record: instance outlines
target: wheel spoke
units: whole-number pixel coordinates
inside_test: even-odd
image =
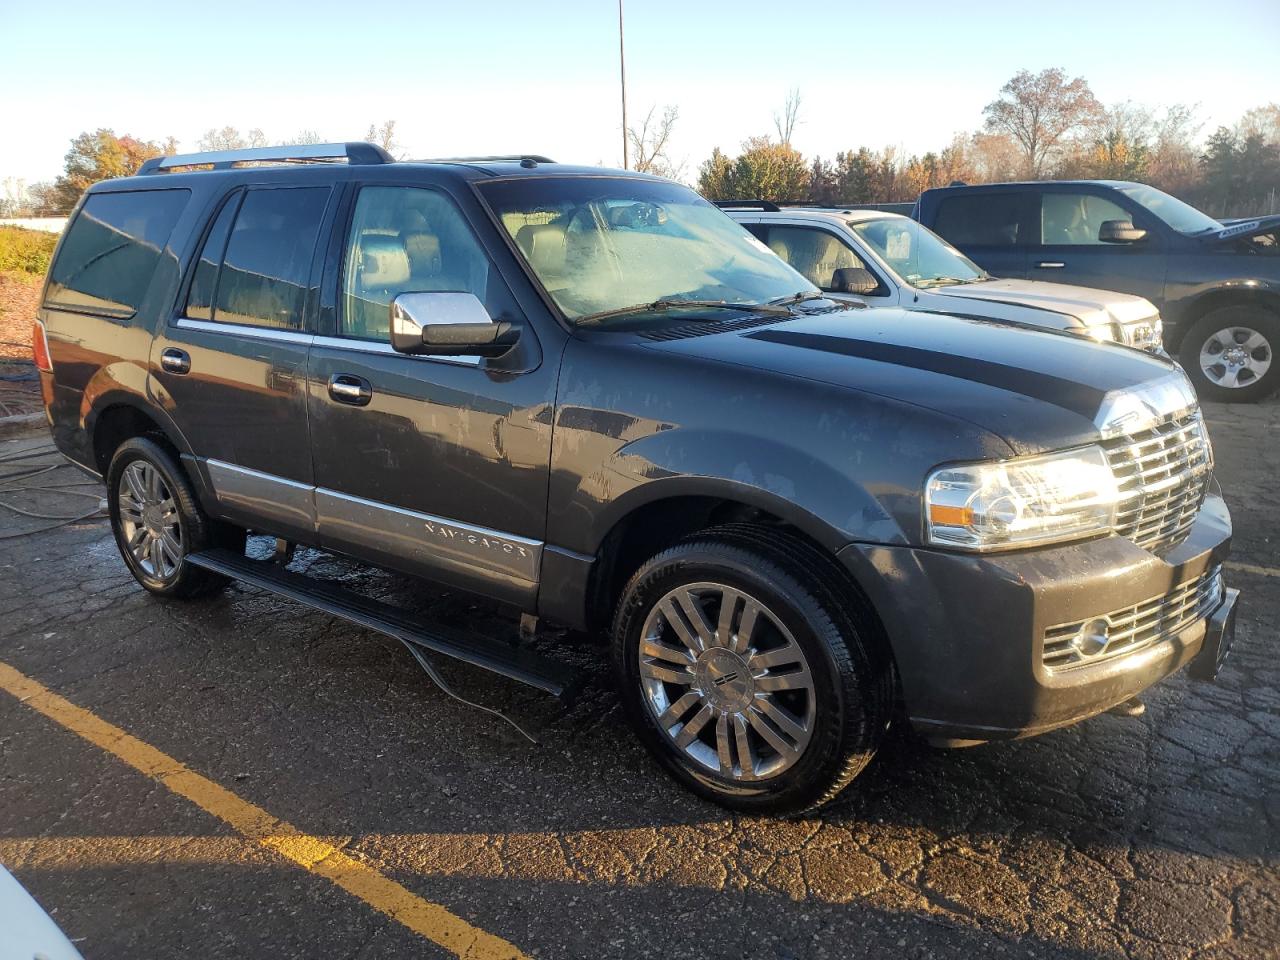
[[[687,692],[673,703],[659,716],[658,721],[661,726],[668,731],[687,714],[692,707],[701,701],[702,697],[698,691],[691,691]]]
[[[766,692],[797,690],[807,690],[812,688],[812,680],[807,670],[801,670],[782,674],[769,673],[755,679],[755,690]]]
[[[149,555],[152,566],[152,572],[158,577],[163,577],[164,564],[163,559],[163,548],[159,537],[152,537],[149,542],[150,549]]]
[[[715,632],[715,643],[719,645],[732,648],[735,642],[733,627],[735,616],[741,597],[737,592],[726,588],[722,592],[718,622]]]
[[[751,646],[759,616],[760,606],[754,601],[747,598],[744,602],[742,614],[735,634],[732,641],[731,648],[735,653],[745,653]]]
[[[646,661],[641,661],[641,674],[649,678],[686,686],[692,685],[694,678],[693,673],[686,669],[676,669]]]
[[[755,672],[762,672],[768,669],[784,666],[795,663],[804,663],[799,647],[792,641],[788,641],[784,646],[764,651],[758,651],[752,654],[748,661],[749,667]]]
[[[695,633],[701,649],[707,649],[715,645],[715,634],[704,613],[697,599],[690,590],[686,589],[679,592],[677,596],[679,606],[687,618]]]
[[[174,537],[171,531],[165,530],[161,535],[160,540],[164,550],[169,556],[171,560],[171,564],[176,567],[180,562],[182,555],[182,548]]]
[[[1248,335],[1240,345],[1248,351],[1252,353],[1261,347],[1269,347],[1267,339],[1261,334],[1256,331],[1247,331]]]
[[[684,645],[696,656],[703,649],[695,636],[690,630],[682,615],[668,597],[660,604],[659,608],[666,622]]]
[[[146,493],[135,462],[125,469],[124,480],[134,501],[140,504],[144,503],[146,499]]]
[[[783,735],[773,728],[765,718],[755,710],[751,710],[746,714],[748,722],[765,741],[769,743],[778,754],[788,761],[792,761],[798,756],[798,752],[793,742],[787,740]]]
[[[640,652],[644,656],[683,666],[693,665],[694,658],[690,652],[683,647],[679,648],[650,639],[643,639],[640,644]]]
[[[740,778],[745,781],[756,780],[755,757],[750,744],[748,733],[748,722],[742,714],[736,714],[733,719],[735,733],[736,747],[740,769]]]
[[[720,772],[726,776],[733,777],[733,763],[730,746],[729,725],[729,718],[727,714],[720,714],[716,722],[715,735]]]
[[[801,742],[805,737],[807,731],[784,709],[775,704],[771,697],[765,696],[756,699],[756,708],[762,713],[784,734],[789,737],[795,742]]]
[[[702,709],[697,713],[686,723],[675,737],[674,742],[677,747],[684,749],[692,742],[714,714],[713,708],[709,705],[704,705]]]

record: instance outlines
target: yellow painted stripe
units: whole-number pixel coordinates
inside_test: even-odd
[[[326,879],[387,916],[457,956],[469,960],[528,960],[514,945],[473,926],[440,905],[427,901],[365,864],[350,857],[330,842],[308,835],[190,769],[178,761],[62,697],[8,665],[0,661],[0,688],[40,713],[180,795],[229,825],[243,836]]]
[[[1240,562],[1227,561],[1226,568],[1264,576],[1280,578],[1280,569]]]

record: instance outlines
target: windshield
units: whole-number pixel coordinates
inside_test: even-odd
[[[485,182],[479,190],[548,294],[571,322],[590,319],[605,326],[617,326],[639,314],[665,314],[682,308],[669,302],[692,300],[753,306],[818,290],[726,215],[688,188],[673,183],[618,177],[529,177]],[[599,317],[614,311],[627,311],[619,317]]]
[[[887,217],[849,223],[850,228],[860,237],[905,281],[913,286],[924,287],[978,281],[986,278],[985,272],[936,234],[912,220],[896,217]]]
[[[1130,184],[1116,188],[1121,192],[1136,202],[1173,229],[1184,234],[1196,234],[1222,229],[1222,224],[1190,205],[1157,189],[1144,184]]]

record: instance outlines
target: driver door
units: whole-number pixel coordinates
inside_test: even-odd
[[[325,279],[327,291],[336,294],[337,336],[317,336],[311,350],[308,380],[318,533],[321,545],[392,568],[529,607],[535,598],[544,536],[555,380],[553,364],[542,364],[536,336],[470,221],[447,193],[427,186],[358,185],[336,275]],[[400,292],[467,291],[478,297],[493,318],[522,325],[520,344],[511,356],[496,360],[399,354],[389,342],[389,304]]]

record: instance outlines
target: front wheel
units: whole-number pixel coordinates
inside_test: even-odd
[[[614,665],[627,711],[643,742],[674,777],[702,796],[732,808],[763,813],[794,813],[820,805],[834,796],[869,762],[883,734],[889,711],[884,657],[871,648],[873,631],[856,630],[845,609],[833,609],[839,591],[823,578],[831,576],[820,561],[802,566],[793,552],[731,534],[687,541],[654,557],[634,575],[624,592],[614,623]]]
[[[1188,332],[1181,343],[1180,360],[1202,399],[1226,402],[1256,402],[1280,387],[1280,362],[1276,362],[1275,351],[1280,345],[1280,318],[1258,306],[1231,306],[1212,311],[1200,319]]]

